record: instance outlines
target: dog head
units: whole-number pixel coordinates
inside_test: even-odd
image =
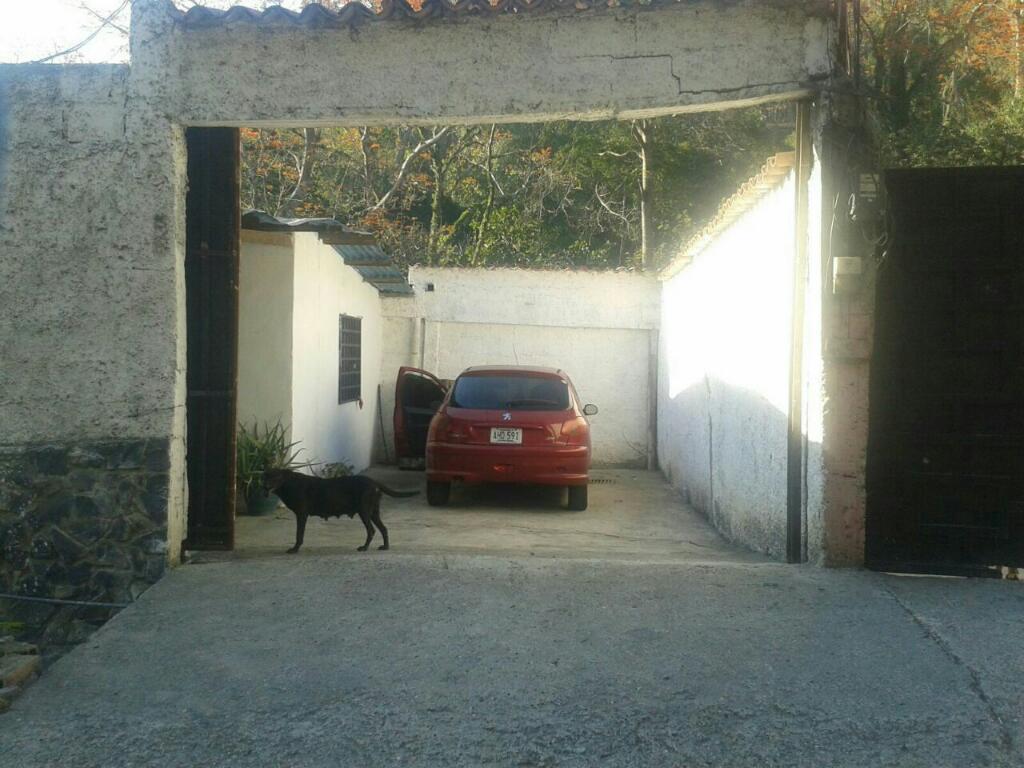
[[[269,492],[273,492],[283,484],[286,478],[285,471],[280,469],[269,469],[263,472],[262,484],[265,491]]]

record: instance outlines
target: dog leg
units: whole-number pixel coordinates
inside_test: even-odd
[[[368,514],[361,510],[360,511],[360,517],[366,529],[367,534],[366,539],[363,545],[357,548],[360,551],[366,551],[375,534],[375,530]]]
[[[296,540],[294,546],[286,551],[288,552],[286,553],[293,554],[298,552],[304,540],[304,533],[308,515],[304,514],[296,513]]]
[[[387,539],[387,528],[381,520],[381,514],[379,509],[374,516],[374,524],[379,528],[384,539],[384,543],[376,549],[390,549]]]
[[[388,531],[381,519],[380,515],[379,502],[378,505],[374,508],[371,519],[372,521],[380,531],[383,537],[383,544],[377,549],[384,550],[389,550],[389,542]]]

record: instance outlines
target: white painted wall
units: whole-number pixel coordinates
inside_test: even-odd
[[[794,254],[795,210],[794,176],[792,172],[786,182],[768,194],[695,257],[692,263],[662,285],[659,368],[658,423],[659,460],[665,475],[727,535],[749,547],[780,557],[785,553],[786,492],[786,455],[791,307]]]
[[[382,390],[388,448],[394,450],[391,422],[396,374],[401,365],[419,366],[443,378],[453,378],[470,365],[514,364],[554,366],[566,370],[584,401],[598,405],[601,413],[591,418],[595,465],[645,465],[647,460],[653,340],[658,322],[659,285],[653,278],[635,273],[500,269],[456,269],[413,267],[409,274],[415,297],[384,299],[386,349],[382,358]]]
[[[825,385],[826,363],[824,355],[825,287],[830,286],[822,267],[832,261],[823,257],[826,216],[833,216],[832,203],[824,200],[822,158],[819,152],[820,142],[816,140],[813,165],[808,183],[808,275],[805,297],[802,371],[804,380],[802,417],[805,451],[803,514],[808,561],[821,564],[827,556],[825,511],[826,493],[825,419],[827,398]],[[833,564],[856,565],[863,563],[864,503],[859,506],[841,504],[844,514],[835,516],[847,524],[852,516],[853,527],[832,546]],[[849,443],[853,447],[866,445],[867,421],[866,394],[868,374],[865,366],[854,380],[852,390],[862,390],[864,409],[855,415],[862,417],[862,428],[845,431],[833,442],[832,453],[848,453],[841,447]],[[865,452],[858,467],[849,465],[831,483],[833,493],[847,491],[851,486],[864,488]],[[843,398],[832,399],[831,412],[850,413],[849,405],[857,404],[857,396],[848,390]],[[849,199],[847,194],[838,199]]]
[[[334,249],[320,242],[316,233],[269,234],[244,231],[240,260],[239,420],[247,423],[282,420],[302,449],[299,459],[318,462],[347,462],[360,472],[372,462],[378,415],[376,392],[381,368],[382,332],[381,301],[378,291],[343,261]],[[362,318],[362,402],[338,403],[339,320],[341,313]]]
[[[321,243],[315,233],[296,233],[295,238],[292,419],[293,439],[302,440],[303,458],[323,462],[347,462],[360,472],[371,463],[378,414],[376,394],[379,380],[382,342],[381,300],[377,289],[362,280],[358,272],[346,265],[334,249]],[[362,402],[338,404],[339,318],[340,313],[362,318]]]
[[[292,378],[294,259],[292,236],[288,234],[254,232],[243,229],[241,239],[239,279],[238,400],[238,422],[249,425],[255,421],[272,423],[278,420],[287,425],[292,422]]]

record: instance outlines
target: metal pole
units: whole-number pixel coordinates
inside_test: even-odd
[[[659,346],[657,330],[651,330],[649,334],[648,377],[648,423],[647,470],[652,471],[658,469],[657,438],[658,392],[658,356]]]
[[[802,510],[804,445],[803,434],[803,350],[809,231],[808,224],[809,203],[808,184],[812,164],[810,132],[811,103],[803,99],[797,106],[796,144],[795,242],[794,255],[789,385],[789,404],[787,442],[787,505],[786,548],[787,562],[796,563],[803,561],[803,540]]]

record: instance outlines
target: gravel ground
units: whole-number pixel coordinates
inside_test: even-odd
[[[5,768],[117,766],[565,766],[1021,766],[1024,741],[1024,589],[1019,583],[915,578],[757,563],[695,565],[648,562],[465,555],[434,556],[392,553],[281,557],[187,566],[176,570],[50,670],[0,720],[0,762]]]

